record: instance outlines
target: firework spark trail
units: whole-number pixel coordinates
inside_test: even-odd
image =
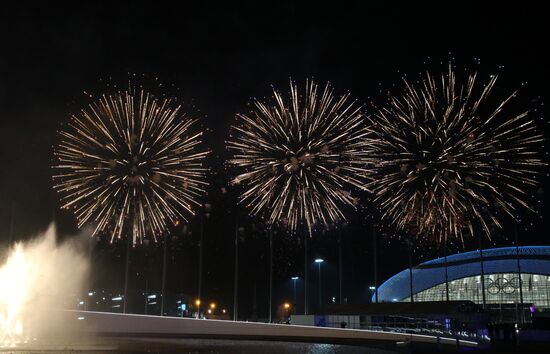
[[[132,232],[134,244],[147,235],[156,237],[166,230],[168,223],[193,215],[193,209],[199,205],[199,199],[205,192],[207,170],[202,163],[208,152],[200,149],[203,132],[194,128],[198,121],[184,112],[181,104],[170,98],[158,98],[142,89],[131,88],[126,91],[103,95],[73,116],[66,129],[59,132],[60,141],[54,152],[54,188],[60,193],[63,208],[72,209],[78,220],[79,228],[90,221],[96,225],[93,234],[109,232],[112,240],[123,236],[125,232]]]
[[[537,132],[535,123],[528,112],[510,113],[509,107],[516,94],[494,101],[493,89],[498,77],[493,75],[484,85],[478,84],[476,73],[470,73],[465,84],[461,84],[450,64],[447,72],[438,77],[427,72],[424,79],[417,87],[406,81],[402,95],[390,96],[386,105],[376,108],[370,119],[374,134],[369,136],[366,143],[375,162],[367,185],[374,193],[373,200],[381,210],[383,219],[399,231],[408,231],[420,238],[437,242],[456,241],[463,242],[465,234],[473,235],[478,226],[489,239],[492,226],[501,227],[500,213],[514,217],[518,207],[529,208],[529,190],[537,184],[536,178],[544,164],[540,157],[539,147],[544,137]]]
[[[363,113],[363,107],[349,100],[349,94],[335,98],[332,88],[327,84],[323,90],[308,80],[302,97],[296,85],[291,82],[289,98],[284,96],[274,89],[272,99],[264,102],[255,99],[249,114],[237,114],[237,123],[231,127],[230,139],[227,143],[228,149],[234,154],[227,164],[238,172],[232,182],[242,186],[240,201],[248,207],[251,214],[261,216],[269,224],[285,224],[292,232],[302,223],[311,233],[314,226],[335,223],[345,218],[341,209],[343,205],[356,206],[357,200],[351,194],[351,189],[364,189],[366,158],[364,143],[369,132]]]

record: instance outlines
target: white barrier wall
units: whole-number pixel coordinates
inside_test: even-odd
[[[165,317],[77,311],[68,311],[75,323],[75,327],[85,328],[88,332],[111,337],[123,337],[188,338],[219,338],[289,340],[295,338],[301,341],[310,341],[322,343],[330,343],[330,340],[364,342],[372,341],[405,342],[437,343],[452,345],[456,345],[456,339],[422,335],[349,329],[316,327],[304,325],[273,324],[249,322],[240,322],[217,320],[206,320],[186,318]],[[302,323],[310,323],[316,320],[315,316],[303,316]],[[460,346],[478,346],[475,342],[460,340]],[[359,319],[352,318],[352,324]]]

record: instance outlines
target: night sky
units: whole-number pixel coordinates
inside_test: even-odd
[[[458,66],[467,67],[481,57],[481,73],[489,74],[501,67],[502,85],[508,93],[519,87],[526,106],[539,108],[548,98],[549,64],[547,37],[549,32],[547,14],[543,2],[480,4],[474,1],[428,4],[385,2],[378,4],[316,1],[310,4],[283,2],[215,5],[153,1],[21,2],[3,4],[0,20],[0,243],[8,240],[11,210],[15,210],[14,239],[27,239],[41,231],[55,218],[61,235],[78,235],[73,215],[59,210],[58,196],[52,191],[51,172],[52,147],[56,142],[56,131],[83,99],[83,90],[98,89],[101,78],[124,78],[128,72],[144,74],[180,88],[180,97],[198,106],[210,131],[206,142],[213,152],[210,161],[214,172],[206,202],[213,206],[205,225],[204,272],[204,298],[215,300],[228,308],[232,305],[235,218],[245,227],[241,237],[240,305],[241,317],[251,316],[255,283],[259,316],[266,315],[269,254],[267,237],[261,224],[251,218],[237,205],[223,162],[226,156],[224,142],[235,113],[244,111],[251,98],[269,95],[270,85],[287,88],[289,76],[301,83],[310,76],[321,82],[330,81],[339,93],[349,92],[361,102],[375,101],[405,73],[415,74],[453,58]],[[367,303],[372,278],[372,215],[367,196],[362,196],[367,209],[347,212],[350,222],[343,230],[344,296],[352,303]],[[197,245],[200,217],[187,226],[171,230],[167,290],[195,295],[197,286]],[[275,237],[275,305],[292,298],[290,275],[303,276],[301,240],[280,232]],[[94,270],[91,287],[122,287],[124,246],[97,240],[92,249]],[[337,296],[338,230],[316,233],[311,243],[311,257],[325,257],[323,268],[324,298]],[[160,288],[161,260],[159,245],[140,246],[133,253],[131,288]],[[519,229],[522,244],[550,244],[545,231],[549,228],[547,204],[548,177],[544,177],[537,195],[542,203],[534,205],[539,214],[522,214]],[[378,232],[380,282],[407,266],[406,247],[398,240]],[[439,250],[422,246],[414,253],[415,264],[437,256]],[[510,245],[511,227],[504,228],[487,245]],[[311,303],[316,303],[316,273],[311,265]],[[549,137],[548,119],[542,119],[539,125]],[[475,245],[466,244],[464,251],[475,249]],[[548,116],[544,109],[538,116]]]

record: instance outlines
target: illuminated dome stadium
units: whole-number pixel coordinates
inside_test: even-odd
[[[483,249],[483,265],[485,277],[485,295],[487,304],[511,304],[520,302],[520,285],[518,267],[518,259],[515,247]],[[550,308],[550,246],[525,246],[519,248],[519,263],[521,272],[523,304],[532,304],[540,308]],[[468,300],[481,304],[482,298],[480,254],[479,250],[447,256],[447,268],[449,292],[449,300]],[[414,301],[446,301],[445,266],[444,258],[438,258],[419,264],[412,269],[412,291]],[[379,302],[403,302],[410,301],[411,291],[409,269],[405,269],[390,278],[378,288]]]

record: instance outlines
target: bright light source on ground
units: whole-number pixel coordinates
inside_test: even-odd
[[[75,295],[80,291],[88,266],[87,261],[73,244],[65,243],[58,245],[56,241],[55,229],[52,225],[44,235],[28,242],[16,244],[8,253],[4,263],[0,265],[0,347],[14,347],[31,339],[40,338],[42,334],[58,326],[63,326],[64,322],[52,317],[51,311],[61,306],[60,299]],[[78,303],[83,306],[84,301]]]

